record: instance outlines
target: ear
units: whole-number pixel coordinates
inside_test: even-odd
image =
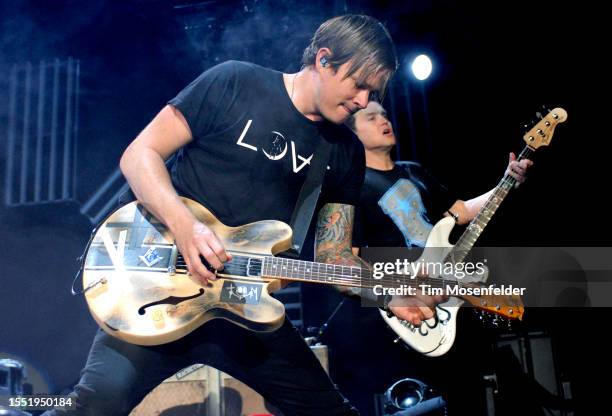
[[[324,47],[319,49],[316,55],[315,60],[315,68],[318,72],[328,70],[333,70],[331,63],[331,58],[332,54],[329,48]],[[325,61],[328,63],[324,65]],[[323,64],[321,61],[323,58]]]

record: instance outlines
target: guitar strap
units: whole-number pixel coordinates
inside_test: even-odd
[[[322,137],[321,142],[317,148],[314,155],[306,178],[299,195],[291,218],[290,225],[293,231],[292,247],[282,253],[290,257],[298,258],[300,256],[313,216],[322,187],[323,182],[332,148],[332,144]]]

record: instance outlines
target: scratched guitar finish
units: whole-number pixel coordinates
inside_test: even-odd
[[[184,199],[188,207],[221,238],[227,250],[233,254],[233,260],[228,263],[218,279],[203,287],[188,275],[186,265],[174,242],[174,238],[166,227],[135,202],[126,205],[109,216],[98,229],[88,248],[83,275],[83,284],[88,305],[95,320],[107,333],[129,342],[144,345],[154,345],[166,343],[182,337],[212,318],[225,318],[253,330],[270,331],[281,326],[284,316],[284,306],[268,294],[281,287],[281,279],[262,277],[262,268],[266,257],[289,247],[292,233],[289,225],[276,221],[262,221],[238,227],[229,227],[222,224],[206,209],[192,200]],[[283,267],[281,259],[270,257],[278,261],[266,265],[271,268],[270,275],[278,274],[275,270]]]

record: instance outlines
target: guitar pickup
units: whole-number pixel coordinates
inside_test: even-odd
[[[259,277],[261,276],[262,266],[262,259],[258,258],[254,258],[250,257],[247,262],[246,273],[247,276],[252,277]]]

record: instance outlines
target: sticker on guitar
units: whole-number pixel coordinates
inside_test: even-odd
[[[258,304],[261,293],[261,284],[245,283],[230,281],[224,281],[220,301],[229,303],[252,304]]]

